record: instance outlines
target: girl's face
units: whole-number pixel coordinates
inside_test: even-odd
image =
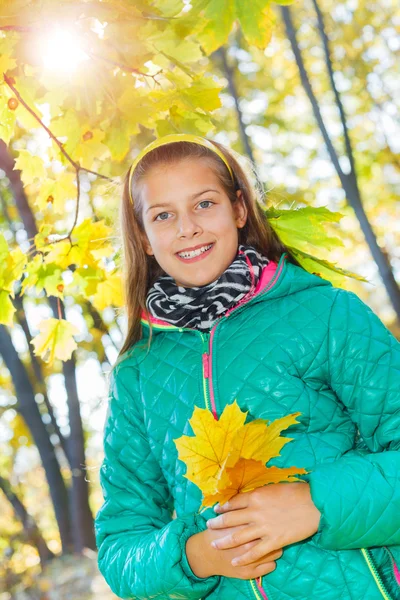
[[[203,286],[216,280],[232,262],[237,252],[238,244],[238,229],[245,225],[247,217],[247,210],[240,191],[237,192],[237,200],[232,204],[213,171],[204,159],[186,159],[171,165],[163,165],[151,169],[141,183],[142,215],[145,232],[145,249],[147,254],[152,255],[164,271],[173,278],[178,286],[189,287]]]

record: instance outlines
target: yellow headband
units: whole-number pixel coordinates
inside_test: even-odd
[[[182,141],[187,141],[196,143],[209,149],[216,153],[223,161],[227,167],[234,182],[234,178],[232,170],[225,157],[218,147],[207,139],[197,135],[182,133],[178,134],[169,134],[157,139],[146,146],[134,160],[130,168],[129,177],[129,195],[132,205],[133,201],[131,187],[132,177],[135,169],[140,160],[150,151],[160,146],[170,143]]]

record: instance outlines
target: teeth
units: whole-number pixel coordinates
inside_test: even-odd
[[[198,256],[202,253],[206,251],[210,248],[211,248],[212,244],[211,244],[207,246],[204,246],[194,251],[178,253],[178,255],[184,258],[192,258]]]

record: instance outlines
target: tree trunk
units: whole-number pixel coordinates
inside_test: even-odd
[[[12,378],[18,402],[15,407],[24,419],[31,433],[38,450],[45,472],[60,534],[62,548],[65,553],[72,551],[72,541],[68,503],[68,495],[54,448],[50,440],[45,426],[42,420],[32,387],[24,365],[14,347],[10,336],[5,326],[0,325],[0,353]]]
[[[37,549],[39,556],[42,569],[43,569],[47,562],[54,558],[55,556],[48,547],[34,519],[27,511],[25,507],[19,498],[13,490],[10,484],[7,480],[0,476],[0,488],[3,492],[13,508],[15,516],[22,523],[26,535],[27,541]]]
[[[337,154],[330,138],[326,127],[304,63],[300,49],[290,10],[287,6],[282,6],[281,10],[286,30],[299,71],[301,82],[311,104],[314,115],[326,145],[328,152],[345,192],[347,201],[354,211],[358,220],[373,258],[378,266],[379,272],[390,300],[400,323],[400,290],[393,273],[388,256],[377,243],[376,237],[364,209],[358,183],[355,162],[348,130],[346,116],[342,102],[334,81],[333,70],[328,38],[326,34],[322,14],[316,1],[313,0],[317,13],[319,30],[323,42],[327,67],[343,127],[347,156],[351,166],[350,174],[345,174],[341,169]]]
[[[61,431],[55,417],[54,411],[49,399],[47,392],[47,387],[43,377],[42,369],[37,356],[34,353],[32,343],[31,345],[32,338],[26,318],[22,297],[17,293],[14,300],[14,304],[17,310],[16,314],[16,318],[25,335],[29,351],[32,366],[35,379],[35,383],[34,387],[36,392],[40,392],[43,396],[46,407],[51,420],[51,423],[53,431],[50,431],[50,436],[52,433],[56,434],[59,439],[59,446],[65,457],[66,462],[70,464],[68,453],[67,441]]]
[[[243,118],[243,114],[239,102],[239,96],[234,78],[234,71],[229,64],[226,54],[226,48],[222,47],[213,53],[212,57],[215,57],[220,63],[219,67],[225,76],[228,82],[228,89],[234,101],[237,117],[240,135],[244,150],[250,160],[255,164],[253,153],[249,138],[246,132]]]
[[[74,552],[81,552],[85,546],[95,550],[94,524],[89,502],[89,490],[88,483],[85,477],[85,453],[83,429],[76,383],[76,370],[75,359],[73,358],[63,363],[63,368],[69,413],[70,435],[66,441],[65,450],[71,467],[72,481],[70,496],[70,512],[73,529]],[[28,238],[32,240],[38,232],[34,216],[31,210],[24,192],[19,171],[13,171],[15,162],[4,143],[0,139],[0,165],[5,171],[7,176],[10,181],[15,200],[21,219],[28,234]],[[48,300],[54,316],[58,319],[58,306],[56,297],[50,296]],[[60,301],[63,319],[66,311]]]
[[[89,488],[86,474],[84,436],[76,380],[76,368],[74,356],[63,363],[63,368],[69,413],[70,435],[68,439],[69,454],[71,463],[72,483],[70,502],[71,516],[74,532],[74,547],[76,552],[81,552],[85,547],[96,549],[94,530],[94,522],[89,503]]]

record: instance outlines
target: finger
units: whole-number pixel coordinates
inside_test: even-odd
[[[265,562],[268,560],[275,561],[280,558],[281,558],[283,554],[283,550],[281,549],[268,554],[268,555],[262,557],[261,561]]]
[[[235,576],[244,579],[252,579],[264,576],[276,569],[276,561],[265,562],[255,565],[251,565],[247,567],[243,567],[235,572]]]
[[[260,540],[260,536],[259,527],[255,526],[246,526],[240,529],[237,529],[226,535],[218,539],[214,539],[211,543],[212,546],[218,549],[227,549],[237,547],[252,541]]]
[[[261,559],[273,552],[278,551],[278,548],[271,547],[271,540],[266,541],[262,539],[258,544],[254,545],[251,549],[245,552],[241,556],[234,558],[230,563],[235,566],[244,566],[256,562]]]
[[[270,573],[276,569],[276,563],[277,562],[273,561],[271,562],[263,563],[256,566],[255,569],[254,578],[269,574]]]
[[[241,525],[247,525],[250,521],[250,517],[249,512],[245,507],[244,509],[236,510],[229,511],[218,516],[210,519],[207,522],[207,527],[213,529],[217,529],[227,527],[231,527]]]
[[[252,492],[241,492],[232,497],[230,500],[222,504],[218,503],[214,506],[214,511],[219,513],[243,508],[247,508],[249,503],[249,499]]]

